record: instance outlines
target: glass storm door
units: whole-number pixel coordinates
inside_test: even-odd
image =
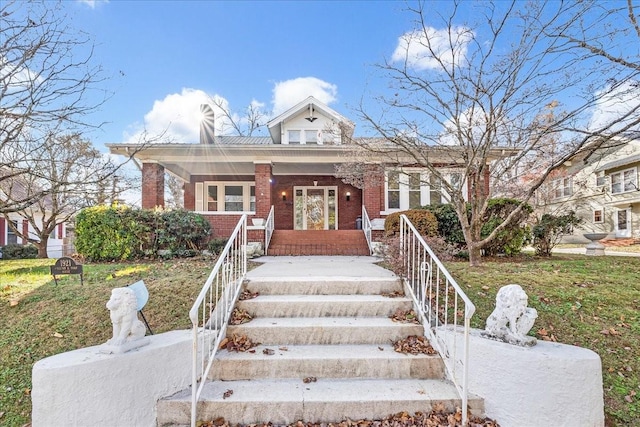
[[[615,225],[616,237],[620,237],[624,238],[627,237],[631,237],[631,225],[630,221],[631,217],[631,209],[621,209],[616,212],[615,219]]]
[[[294,203],[295,208],[294,223],[294,229],[299,230],[325,230],[336,229],[336,220],[337,216],[336,201],[337,187],[294,187],[295,198]]]

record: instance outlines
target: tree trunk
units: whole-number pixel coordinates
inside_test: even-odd
[[[482,249],[478,246],[477,246],[473,244],[472,245],[468,245],[469,259],[469,263],[471,267],[476,267],[480,265],[482,261],[481,262],[482,256]]]
[[[48,244],[48,237],[43,237],[39,242],[35,243],[36,246],[38,250],[38,258],[48,258],[48,254],[47,250]]]

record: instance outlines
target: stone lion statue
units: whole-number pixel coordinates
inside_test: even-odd
[[[128,288],[122,287],[113,289],[109,300],[106,304],[106,308],[110,310],[110,316],[113,328],[113,334],[112,338],[108,340],[106,344],[119,346],[129,342],[143,338],[146,333],[145,325],[137,318],[137,300],[134,291]]]
[[[537,311],[533,308],[528,307],[528,296],[519,284],[511,284],[502,287],[498,292],[496,296],[496,307],[486,321],[484,336],[514,344],[531,346],[536,343],[535,338],[526,336],[532,327],[537,317]]]

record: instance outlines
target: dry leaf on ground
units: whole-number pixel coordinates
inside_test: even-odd
[[[394,350],[401,353],[417,355],[418,354],[436,354],[436,350],[432,347],[427,339],[423,336],[419,336],[413,335],[401,340],[394,342]]]

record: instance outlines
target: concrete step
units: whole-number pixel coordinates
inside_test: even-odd
[[[388,318],[372,317],[322,317],[300,318],[272,318],[256,318],[247,323],[235,326],[229,325],[227,331],[227,335],[247,336],[253,342],[268,345],[299,345],[306,344],[310,345],[325,344],[388,344],[411,335],[422,335],[424,331],[422,325],[395,322]]]
[[[414,413],[419,411],[428,412],[437,404],[442,404],[445,410],[454,411],[460,403],[455,387],[446,381],[425,379],[398,379],[394,380],[362,379],[330,379],[318,378],[316,382],[305,383],[302,379],[233,381],[234,382],[217,381],[207,382],[202,393],[202,401],[198,405],[198,420],[212,420],[222,417],[232,425],[237,423],[248,424],[271,422],[275,424],[289,424],[301,420],[308,422],[337,422],[348,418],[352,420],[367,419],[378,419],[403,411]],[[189,425],[191,390],[187,389],[171,397],[158,402],[158,425],[163,427]],[[484,410],[482,400],[470,397],[469,405],[473,414],[482,414]]]
[[[238,302],[237,307],[246,311],[254,317],[325,317],[329,316],[338,317],[373,317],[378,316],[387,317],[399,310],[412,310],[412,300],[406,297],[398,298],[391,298],[379,295],[261,295],[255,298]]]
[[[390,344],[378,345],[319,345],[257,346],[254,353],[244,352],[230,352],[226,350],[218,351],[209,379],[227,381],[272,378],[294,378],[301,379],[309,377],[324,378],[346,378],[439,379],[444,378],[444,364],[438,355],[410,355],[396,352]],[[266,349],[274,354],[265,354]]]
[[[246,281],[245,288],[253,292],[257,292],[261,295],[344,295],[348,294],[357,295],[379,295],[385,293],[402,292],[403,288],[399,279],[392,277],[266,277],[262,278],[253,278]]]

